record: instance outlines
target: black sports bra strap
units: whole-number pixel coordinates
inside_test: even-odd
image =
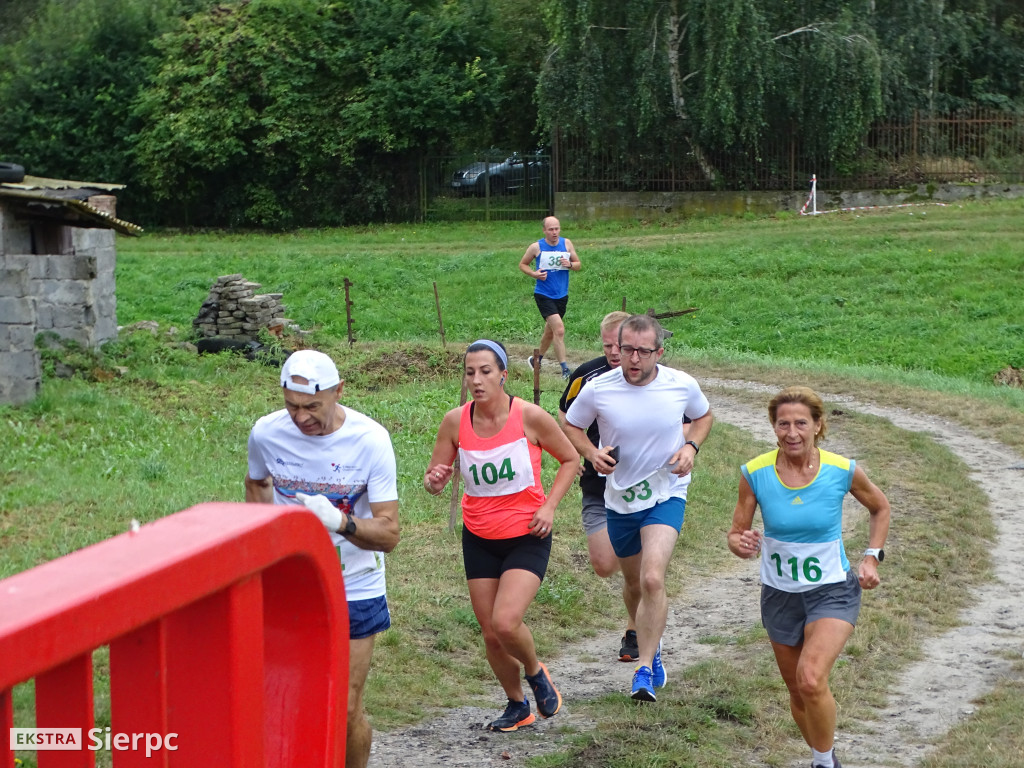
[[[470,418],[472,423],[475,411],[475,401],[470,402]],[[508,394],[509,400],[509,412],[511,412],[513,403],[513,396]]]

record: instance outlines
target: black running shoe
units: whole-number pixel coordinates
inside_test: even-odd
[[[488,729],[493,731],[512,732],[519,728],[533,724],[536,718],[531,711],[528,698],[521,702],[516,702],[510,699],[503,714],[488,725]]]
[[[560,709],[562,702],[561,694],[553,684],[549,673],[545,665],[541,663],[539,672],[533,676],[526,675],[526,679],[529,685],[534,692],[538,711],[543,718],[549,718],[555,715]]]
[[[637,634],[635,630],[626,630],[624,637],[623,636],[619,654],[619,660],[625,662],[635,662],[639,657]]]

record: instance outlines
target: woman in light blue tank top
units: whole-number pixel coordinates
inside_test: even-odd
[[[833,747],[838,709],[828,683],[831,670],[852,633],[859,612],[861,589],[872,589],[879,585],[878,565],[883,559],[891,511],[887,498],[854,461],[818,448],[828,429],[821,398],[807,387],[789,387],[774,397],[769,405],[769,415],[779,447],[742,465],[738,500],[728,538],[729,550],[743,559],[761,555],[762,619],[790,697],[791,712],[812,754],[812,768],[841,768]],[[868,546],[854,575],[842,541],[842,504],[848,491],[870,512]],[[761,510],[764,532],[751,529],[756,508]]]

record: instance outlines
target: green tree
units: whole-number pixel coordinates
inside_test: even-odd
[[[44,0],[6,0],[0,4],[0,46],[14,42],[24,31],[33,20],[43,4]]]
[[[547,11],[557,49],[541,78],[541,117],[550,124],[587,139],[595,147],[617,146],[620,156],[643,146],[649,154],[683,139],[707,180],[716,180],[718,173],[709,158],[714,154],[750,155],[767,132],[785,135],[794,130],[826,153],[841,154],[857,146],[880,109],[880,66],[876,38],[864,19],[869,2],[758,2],[747,0],[551,0]]]
[[[1004,109],[1020,109],[1024,100],[1024,10],[1010,0],[878,0],[872,19],[885,55],[884,93],[886,114],[895,118],[906,118],[914,110],[945,112],[974,105]]]
[[[152,38],[173,24],[180,6],[176,0],[83,0],[75,2],[40,3],[17,39],[0,49],[0,98],[4,118],[0,123],[0,155],[23,164],[30,174],[66,178],[127,183],[133,191],[140,187],[126,147],[138,124],[130,111],[133,97],[149,73]]]
[[[486,30],[485,40],[495,61],[500,62],[503,72],[502,85],[493,110],[485,115],[483,120],[467,126],[466,135],[457,141],[461,147],[473,149],[494,145],[511,149],[527,149],[534,145],[548,144],[548,136],[539,131],[536,100],[536,90],[539,73],[549,50],[549,42],[541,7],[535,0],[493,0],[485,4],[486,12],[481,14],[480,19]]]
[[[501,85],[501,70],[476,40],[484,4],[371,0],[326,3],[319,0],[252,0],[193,16],[183,28],[161,39],[162,66],[136,103],[143,125],[136,142],[136,156],[157,198],[177,207],[177,216],[196,224],[223,224],[283,227],[363,221],[407,214],[401,207],[415,200],[416,161],[423,151],[444,151],[464,124],[482,120],[494,108]]]

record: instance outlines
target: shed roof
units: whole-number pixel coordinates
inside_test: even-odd
[[[72,226],[113,229],[126,235],[139,236],[144,230],[137,225],[115,217],[87,203],[90,197],[123,189],[125,185],[94,182],[54,179],[26,175],[20,183],[0,183],[0,200],[7,200],[24,215],[31,218],[58,220],[67,225]]]

